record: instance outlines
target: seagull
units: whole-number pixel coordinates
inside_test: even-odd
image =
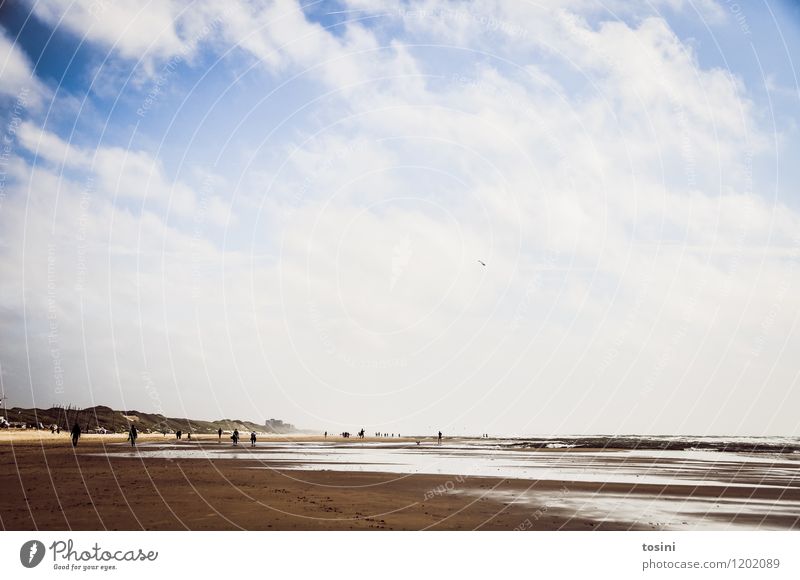
[[[486,265],[482,260],[478,260],[478,264],[479,263],[483,266],[485,267]]]

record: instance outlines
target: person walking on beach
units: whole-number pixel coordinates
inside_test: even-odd
[[[71,431],[73,448],[74,447],[76,447],[81,434],[81,430],[79,425],[76,421]]]
[[[438,444],[441,445],[442,439],[442,433],[440,430],[438,433]]]
[[[254,431],[250,434],[251,447],[255,447],[256,445],[256,432]]]
[[[231,437],[233,441],[233,445],[236,446],[238,445],[239,435],[238,429],[235,429]]]
[[[138,432],[135,425],[131,425],[129,432],[129,439],[131,443],[131,446],[134,447],[136,443],[136,440],[138,436]]]
[[[219,428],[218,431],[218,442],[221,443],[221,436],[223,432],[221,428]]]

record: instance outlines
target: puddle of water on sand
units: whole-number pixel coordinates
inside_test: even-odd
[[[319,470],[497,477],[520,479],[631,484],[673,484],[706,486],[783,489],[800,487],[800,461],[783,455],[725,453],[706,451],[619,451],[609,452],[492,450],[484,446],[458,445],[403,445],[395,443],[334,444],[318,443],[270,443],[258,447],[181,444],[145,444],[130,452],[112,452],[107,455],[127,457],[147,457],[173,459],[226,459],[255,461],[262,464],[258,469],[301,470]]]
[[[625,524],[635,528],[666,530],[731,530],[740,529],[781,530],[791,526],[775,524],[775,518],[781,517],[797,521],[800,516],[800,502],[796,501],[749,498],[711,498],[668,495],[630,494],[576,491],[565,488],[565,490],[541,492],[537,490],[523,491],[456,489],[449,493],[495,501],[500,503],[530,506],[530,520],[552,516]],[[520,522],[523,528],[530,522]]]

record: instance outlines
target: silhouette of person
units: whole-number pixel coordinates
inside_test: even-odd
[[[73,448],[74,447],[76,447],[81,434],[81,430],[80,427],[76,421],[71,431]]]
[[[219,428],[218,431],[218,440],[221,444],[221,436],[223,432],[221,428]]]
[[[438,444],[441,444],[442,440],[442,433],[440,430],[438,433]]]
[[[234,446],[238,445],[239,435],[238,429],[235,429],[232,435],[233,444]]]
[[[256,443],[256,432],[254,431],[250,434],[251,447],[255,447]]]
[[[327,438],[327,431],[325,431],[324,434],[324,438]]]
[[[131,444],[132,447],[135,446],[137,437],[138,437],[138,432],[135,425],[131,425],[129,432],[129,437]]]
[[[56,430],[56,434],[60,434],[60,426],[57,426]]]

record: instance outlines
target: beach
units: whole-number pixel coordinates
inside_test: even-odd
[[[796,529],[800,518],[800,455],[796,453],[752,453],[705,450],[578,448],[529,448],[486,439],[447,439],[439,446],[434,439],[345,439],[315,436],[260,436],[256,447],[252,449],[246,435],[236,448],[226,437],[198,436],[189,441],[155,435],[142,435],[135,450],[125,443],[125,435],[84,435],[74,450],[66,434],[51,435],[49,431],[0,432],[0,480],[4,492],[0,501],[0,523],[5,530],[629,530]]]

